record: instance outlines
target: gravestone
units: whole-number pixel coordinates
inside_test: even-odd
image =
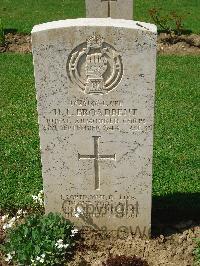
[[[86,0],[86,17],[89,18],[105,18],[109,17],[117,19],[125,19],[129,20],[133,19],[133,0]]]
[[[150,233],[151,217],[152,171],[153,136],[154,106],[156,59],[156,27],[150,24],[125,20],[97,18],[91,19],[77,19],[46,23],[34,27],[32,33],[32,41],[39,121],[40,140],[46,212],[59,212],[79,226],[90,226],[95,229],[113,231],[119,236],[123,230],[126,234],[141,232],[145,235]]]

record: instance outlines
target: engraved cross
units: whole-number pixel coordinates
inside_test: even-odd
[[[84,159],[93,160],[94,160],[95,179],[95,190],[100,190],[100,167],[99,162],[102,160],[116,160],[116,154],[112,155],[100,155],[99,152],[99,139],[102,137],[98,136],[93,136],[94,140],[94,155],[80,155],[78,152],[78,160]]]
[[[117,0],[101,0],[101,2],[108,2],[108,17],[111,17],[111,2],[117,2]]]

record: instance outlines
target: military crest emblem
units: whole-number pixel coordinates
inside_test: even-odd
[[[104,39],[99,35],[94,34],[88,38],[85,42],[76,47],[71,53],[68,59],[67,64],[67,70],[68,76],[72,83],[76,84],[83,93],[88,94],[106,94],[116,88],[122,78],[123,72],[123,67],[121,55],[117,51],[114,47],[104,41]]]

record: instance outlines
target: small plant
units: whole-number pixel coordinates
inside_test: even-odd
[[[200,265],[200,239],[197,239],[196,242],[197,245],[195,250],[194,253],[196,260],[197,264],[196,262],[196,265]]]
[[[64,219],[61,215],[51,213],[45,216],[41,216],[40,214],[35,214],[31,216],[25,218],[23,223],[17,225],[12,228],[7,230],[7,234],[4,246],[2,246],[2,251],[6,254],[5,259],[8,262],[12,262],[18,265],[30,265],[34,266],[47,265],[63,265],[64,261],[69,258],[72,251],[72,247],[75,245],[75,241],[74,237],[78,230],[74,228],[72,224],[68,221]]]
[[[163,10],[154,8],[149,10],[149,13],[155,24],[156,24],[165,32],[170,34],[170,35],[174,34],[176,35],[180,35],[185,31],[184,26],[183,19],[184,21],[184,16],[177,14],[177,12],[176,11],[172,11],[169,13],[165,15],[162,15],[162,11]]]
[[[0,46],[4,46],[5,44],[5,32],[4,32],[2,20],[0,18]]]
[[[5,230],[5,231],[13,227],[22,219],[26,217],[27,213],[28,212],[23,210],[21,209],[17,211],[16,215],[11,218],[10,218],[9,214],[5,215],[1,217],[1,221],[3,225],[3,230]]]
[[[111,256],[107,259],[106,263],[102,264],[105,266],[148,266],[148,263],[140,258],[139,258],[135,256],[131,257],[132,256],[126,256],[124,255],[120,256],[118,255],[114,257],[112,256]]]
[[[35,213],[38,213],[43,214],[44,212],[44,193],[42,189],[38,194],[39,195],[32,195],[33,205],[32,209],[33,209]]]

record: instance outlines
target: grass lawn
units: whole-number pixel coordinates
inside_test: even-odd
[[[177,208],[182,206],[185,211],[186,205],[190,208],[199,206],[200,211],[199,153],[198,154],[200,129],[198,123],[198,113],[199,89],[198,85],[200,82],[199,72],[200,64],[199,57],[191,56],[182,57],[176,56],[159,56],[158,61],[156,107],[155,137],[154,154],[154,170],[153,193],[156,205],[166,208],[167,204],[171,204]],[[6,54],[0,54],[0,112],[1,122],[0,145],[1,149],[0,166],[0,182],[1,186],[0,201],[0,210],[8,209],[13,210],[17,208],[30,206],[31,199],[31,195],[37,193],[42,187],[37,118],[33,71],[32,60],[31,55]]]
[[[29,196],[35,192],[42,188],[41,173],[39,154],[39,144],[35,96],[34,85],[34,81],[31,55],[22,55],[0,54],[0,115],[1,119],[0,125],[1,129],[0,138],[1,155],[0,162],[0,182],[1,186],[0,199],[0,208],[11,208],[25,206],[30,202]]]
[[[1,0],[0,11],[0,18],[2,18],[4,25],[6,29],[15,29],[21,32],[25,32],[27,33],[31,31],[33,25],[54,20],[57,20],[70,18],[85,17],[85,0],[56,0],[58,1],[50,0]],[[179,14],[183,15],[185,18],[184,20],[185,28],[191,30],[196,33],[200,32],[200,0],[134,0],[134,6],[135,20],[150,22],[152,21],[149,15],[148,10],[152,8],[162,8],[164,14],[168,14],[170,10],[171,11],[175,11]]]

